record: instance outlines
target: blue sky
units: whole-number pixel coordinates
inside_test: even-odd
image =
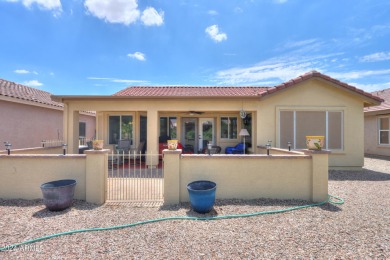
[[[367,91],[390,88],[390,0],[346,0],[342,1],[326,0],[214,0],[149,0],[145,1],[123,0],[0,0],[0,78],[20,83],[50,92],[57,95],[110,95],[128,86],[137,85],[238,85],[273,86],[314,69]]]

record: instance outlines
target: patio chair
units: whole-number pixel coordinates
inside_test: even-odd
[[[141,155],[143,148],[145,144],[145,141],[141,141],[136,149],[131,149],[129,155],[129,160],[133,160],[135,162]]]
[[[244,154],[244,143],[240,143],[238,144],[234,147],[226,147],[225,152],[227,154]]]
[[[121,165],[124,163],[125,159],[125,158],[129,152],[131,148],[131,140],[127,139],[121,139],[123,140],[119,140],[117,146],[116,144],[115,149],[118,159],[118,164]]]
[[[213,145],[210,150],[210,154],[220,154],[222,149],[221,148],[220,146],[214,145]],[[202,153],[207,154],[208,154],[208,149],[206,148],[204,148],[202,152]]]
[[[127,139],[121,139],[123,140],[119,140],[117,145],[115,147],[117,153],[128,153],[130,151],[131,145],[131,140]]]

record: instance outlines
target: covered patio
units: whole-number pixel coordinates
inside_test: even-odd
[[[234,146],[243,141],[243,136],[240,136],[240,129],[247,129],[249,136],[245,136],[245,141],[250,146],[257,143],[256,129],[258,98],[252,90],[251,94],[226,98],[216,97],[211,98],[188,96],[178,98],[157,96],[151,95],[147,97],[121,96],[54,96],[53,99],[64,103],[64,131],[65,141],[68,145],[68,153],[78,153],[78,128],[79,112],[84,110],[96,111],[96,139],[104,140],[104,148],[114,151],[119,140],[129,139],[132,148],[136,148],[141,142],[145,142],[143,153],[148,154],[147,164],[152,166],[163,149],[160,144],[170,139],[176,139],[188,153],[204,153],[208,143],[219,146],[223,154],[226,147]],[[192,88],[191,90],[197,90],[200,88]]]

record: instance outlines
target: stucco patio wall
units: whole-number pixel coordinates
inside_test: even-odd
[[[77,183],[75,191],[75,199],[85,200],[92,203],[103,204],[105,201],[105,195],[108,166],[107,164],[108,158],[108,150],[101,151],[85,151],[85,155],[51,155],[47,154],[43,155],[20,155],[16,154],[6,155],[0,155],[0,198],[7,199],[38,199],[43,197],[40,189],[40,185],[46,182],[63,179],[75,179]]]
[[[250,199],[263,198],[286,199],[300,199],[318,202],[326,200],[328,192],[328,151],[315,152],[309,151],[291,154],[275,154],[270,156],[257,154],[245,155],[227,155],[223,154],[209,155],[185,155],[178,151],[165,151],[164,152],[164,204],[172,204],[189,201],[188,191],[186,187],[189,182],[200,180],[209,180],[217,183],[217,190],[216,195],[217,199]]]

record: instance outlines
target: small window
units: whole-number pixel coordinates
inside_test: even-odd
[[[128,115],[122,115],[120,116],[109,116],[109,144],[118,144],[118,141],[123,139],[127,139],[132,140],[133,136],[133,117]]]
[[[390,143],[390,117],[385,117],[383,118],[379,118],[379,144],[384,145],[389,145]]]
[[[79,137],[86,137],[86,122],[79,122]]]
[[[224,139],[237,139],[237,117],[221,117],[221,138]]]
[[[160,136],[159,141],[160,143],[165,142],[170,139],[177,139],[177,121],[176,117],[160,117]]]

